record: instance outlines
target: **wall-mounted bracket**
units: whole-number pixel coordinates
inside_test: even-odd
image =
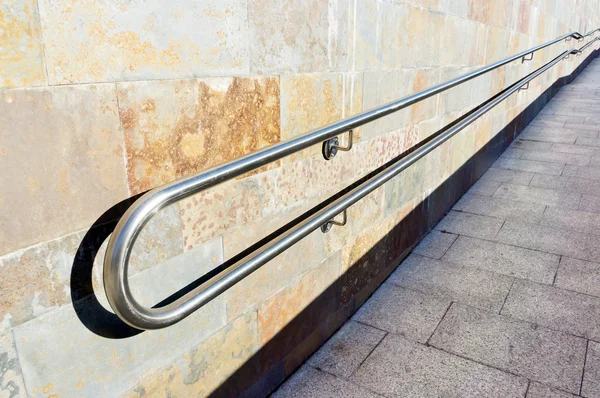
[[[353,145],[353,130],[349,130],[348,140],[348,144],[344,147],[339,145],[339,138],[335,137],[323,142],[323,147],[322,152],[325,159],[329,160],[336,156],[338,151],[350,151]]]
[[[342,221],[336,221],[332,219],[321,226],[321,232],[326,233],[330,231],[333,225],[339,226],[343,226],[346,225],[347,221],[347,211],[345,208],[342,213]]]
[[[518,91],[524,91],[528,89],[529,87],[529,82],[527,82],[527,83],[518,89]]]
[[[530,53],[530,57],[529,58],[525,58],[528,56],[523,56],[522,59],[522,63],[524,63],[526,61],[531,61],[533,59],[534,53],[532,53],[534,52]]]

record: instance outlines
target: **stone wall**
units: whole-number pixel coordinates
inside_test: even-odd
[[[465,73],[571,31],[584,32],[600,26],[600,4],[595,0],[202,0],[144,1],[4,0],[0,8],[0,392],[4,396],[194,396],[235,394],[262,395],[280,383],[368,297],[418,239],[428,230],[523,126],[559,77],[569,76],[586,57],[570,57],[383,187],[349,209],[348,224],[325,235],[318,230],[179,324],[162,330],[141,333],[126,326],[111,313],[101,284],[103,249],[116,220],[141,192]],[[322,159],[319,145],[283,159],[264,168],[168,207],[152,220],[138,240],[131,263],[131,288],[145,305],[156,304],[341,189],[413,146],[491,95],[579,42],[569,41],[536,53],[532,62],[517,62],[357,130],[355,148],[327,162]]]

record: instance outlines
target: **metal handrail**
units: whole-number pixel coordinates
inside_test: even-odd
[[[561,55],[520,81],[482,108],[406,157],[396,162],[303,221],[219,273],[170,304],[159,308],[151,308],[141,305],[133,296],[129,287],[128,274],[129,257],[135,241],[143,227],[158,211],[172,203],[316,144],[324,142],[340,134],[400,110],[453,87],[568,38],[582,39],[600,30],[600,28],[585,35],[573,32],[462,76],[410,96],[342,120],[304,135],[263,149],[192,176],[186,177],[147,192],[130,207],[119,221],[109,241],[104,262],[104,286],[109,303],[117,315],[130,326],[140,329],[156,329],[166,327],[181,320],[290,247],[307,235],[330,221],[338,214],[408,167],[533,79],[571,54],[578,54],[599,38],[596,38],[581,49],[566,50]]]

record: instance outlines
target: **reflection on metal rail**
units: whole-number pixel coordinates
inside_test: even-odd
[[[598,29],[584,35],[573,32],[462,76],[410,96],[318,129],[301,136],[258,151],[192,176],[187,177],[154,189],[145,194],[131,206],[118,223],[109,241],[104,262],[104,285],[108,300],[115,313],[130,326],[141,329],[159,329],[176,323],[207,303],[315,230],[325,225],[331,226],[336,216],[427,154],[532,80],[571,54],[578,54],[598,39],[598,37],[580,49],[567,50],[553,60],[511,86],[481,106],[463,120],[407,156],[394,163],[300,223],[294,226],[170,304],[159,308],[144,307],[133,297],[128,280],[128,263],[133,244],[144,226],[159,210],[177,201],[253,170],[313,145],[325,142],[343,133],[400,110],[453,87],[568,38],[582,39],[595,33]]]

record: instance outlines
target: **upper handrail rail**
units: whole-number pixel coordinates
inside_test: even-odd
[[[159,308],[151,308],[141,305],[133,296],[129,286],[128,275],[129,258],[135,241],[143,227],[158,211],[172,203],[316,144],[325,142],[340,134],[405,108],[425,99],[566,39],[573,38],[580,40],[600,30],[596,29],[585,36],[575,31],[459,77],[404,98],[331,124],[303,135],[263,149],[191,176],[185,177],[147,192],[130,207],[119,221],[109,241],[104,261],[104,287],[110,305],[118,316],[130,326],[140,329],[158,329],[174,324],[199,308],[319,227],[324,225],[348,207],[382,184],[419,159],[411,160],[420,153],[422,157],[500,102],[496,100],[485,112],[477,111],[475,118],[469,117],[467,122],[463,121],[399,162],[402,167],[394,166],[381,172],[307,219],[277,237],[170,304]],[[578,54],[599,38],[596,38],[581,49],[568,50],[529,76],[535,75],[514,89],[513,85],[509,94],[501,96],[502,100],[570,54]]]

